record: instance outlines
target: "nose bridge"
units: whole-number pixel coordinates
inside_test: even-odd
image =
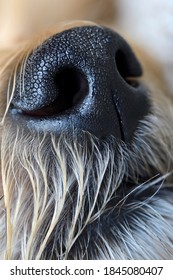
[[[130,87],[125,80],[128,77],[136,77],[142,74],[141,68],[136,58],[127,43],[116,33],[106,28],[95,26],[90,26],[86,27],[79,27],[65,31],[50,38],[42,45],[31,54],[26,63],[24,78],[25,88],[21,96],[20,91],[21,83],[17,81],[13,102],[16,106],[24,111],[31,112],[40,108],[48,106],[56,101],[56,109],[62,101],[64,92],[60,90],[58,83],[62,84],[69,93],[65,95],[64,102],[66,98],[70,98],[71,90],[70,85],[66,85],[69,81],[73,83],[76,78],[76,91],[79,91],[78,95],[84,95],[83,101],[75,105],[69,110],[65,110],[65,112],[55,113],[43,122],[36,120],[30,122],[38,129],[47,129],[47,127],[57,128],[59,132],[73,128],[85,130],[90,132],[101,138],[110,135],[128,142],[132,137],[138,121],[148,112],[147,109],[139,108],[134,114],[134,107],[140,107],[141,99],[147,103],[147,99],[142,89]],[[61,79],[62,73],[68,76],[72,74],[71,78],[67,79]],[[80,82],[80,90],[77,89]]]
[[[101,77],[102,83],[107,72],[110,78],[110,73],[115,79],[120,69],[117,69],[116,60],[116,55],[120,52],[120,56],[124,56],[126,60],[126,68],[122,71],[124,76],[134,77],[140,76],[142,73],[141,67],[133,53],[128,45],[121,36],[111,30],[107,28],[89,26],[87,27],[80,27],[68,30],[60,34],[56,35],[52,37],[44,44],[42,49],[39,50],[39,59],[40,61],[40,55],[42,56],[42,60],[52,62],[48,64],[47,70],[53,71],[57,72],[64,68],[71,67],[76,68],[85,74],[93,78],[93,79]],[[119,65],[121,68],[121,62],[123,65],[124,62],[120,60]],[[39,66],[39,61],[37,63]]]
[[[57,36],[50,38],[44,46],[40,53],[43,61],[48,61],[52,63],[47,64],[47,72],[52,73],[57,73],[67,68],[75,69],[79,71],[84,74],[91,85],[94,83],[96,87],[98,85],[95,82],[99,80],[103,85],[107,73],[111,71],[111,73],[115,72],[115,49],[111,46],[116,42],[116,38],[113,39],[111,32],[107,30],[107,33],[103,28],[94,27],[94,33],[93,31],[93,27],[88,27],[86,28],[81,27],[70,30],[68,30]],[[110,71],[107,71],[109,67]],[[40,62],[38,61],[37,66]],[[109,81],[107,79],[106,83]]]

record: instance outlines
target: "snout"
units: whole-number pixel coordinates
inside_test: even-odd
[[[77,27],[52,36],[36,49],[32,53],[27,60],[22,71],[18,72],[16,86],[12,103],[13,107],[11,110],[12,115],[21,119],[26,126],[31,127],[39,131],[46,131],[55,132],[59,134],[65,131],[88,131],[99,138],[103,138],[111,135],[126,142],[130,142],[139,123],[148,113],[150,107],[145,87],[137,80],[142,74],[141,67],[137,59],[125,40],[116,33],[106,28],[95,26],[85,26],[83,27]]]

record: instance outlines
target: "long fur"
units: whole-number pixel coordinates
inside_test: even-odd
[[[87,133],[83,133],[82,139],[77,137],[75,131],[73,136],[70,140],[68,135],[62,135],[58,140],[55,135],[45,135],[35,134],[31,131],[26,134],[19,128],[14,133],[9,123],[3,134],[1,147],[2,179],[4,190],[4,202],[1,200],[1,258],[14,259],[144,259],[170,259],[173,255],[173,222],[170,216],[173,210],[172,175],[173,160],[171,151],[172,145],[170,138],[171,124],[168,120],[173,112],[171,109],[163,116],[150,115],[142,124],[136,134],[133,146],[130,150],[124,143],[119,143],[118,148],[115,139],[110,139],[103,143]]]

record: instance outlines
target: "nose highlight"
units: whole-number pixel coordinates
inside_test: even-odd
[[[141,75],[142,71],[139,63],[127,43],[116,33],[106,28],[94,26],[87,27],[79,27],[57,34],[50,38],[33,52],[26,62],[25,73],[18,75],[14,96],[12,102],[14,106],[22,111],[23,116],[26,120],[28,125],[34,126],[36,130],[48,130],[60,133],[74,129],[87,131],[101,138],[112,135],[116,138],[129,142],[132,138],[139,121],[149,112],[149,104],[145,89],[133,79]],[[21,80],[21,75],[24,80]]]

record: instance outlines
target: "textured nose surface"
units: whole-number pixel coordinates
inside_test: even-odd
[[[112,135],[117,138],[129,142],[132,138],[139,121],[148,113],[149,108],[149,104],[144,87],[139,84],[129,82],[129,78],[140,76],[142,72],[140,65],[127,43],[116,33],[106,28],[94,26],[80,27],[65,31],[50,38],[33,52],[26,61],[24,74],[19,73],[13,100],[13,104],[27,121],[27,125],[38,130],[48,131],[54,131],[60,133],[74,129],[88,131],[100,138]]]

